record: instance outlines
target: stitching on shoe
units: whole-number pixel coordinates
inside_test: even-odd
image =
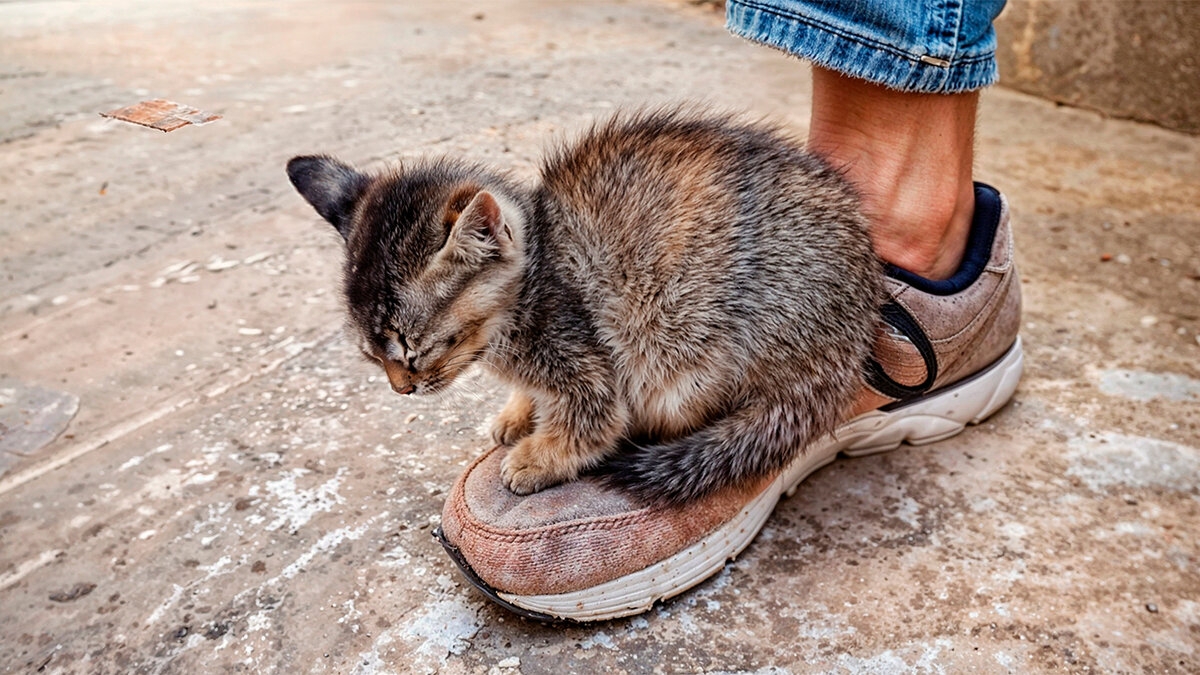
[[[1006,231],[1006,244],[1003,248],[1006,261],[1001,265],[985,267],[985,272],[990,271],[999,274],[1000,278],[980,309],[961,329],[946,337],[930,340],[935,345],[942,345],[950,342],[972,330],[975,325],[986,317],[988,321],[994,318],[995,309],[1003,304],[996,299],[1007,295],[1007,288],[1013,267],[1013,239],[1011,235],[1011,221],[1003,219],[1001,229]],[[919,317],[907,305],[905,306],[921,326],[928,333],[926,327]],[[1002,220],[1007,213],[1007,204],[1002,202]],[[999,229],[997,234],[1001,233]]]
[[[498,528],[479,520],[470,510],[465,497],[465,485],[470,476],[486,457],[490,456],[500,446],[496,446],[482,455],[466,469],[461,479],[455,486],[449,498],[454,515],[460,519],[459,528],[464,532],[470,527],[472,536],[478,536],[497,541],[520,541],[541,539],[552,533],[557,534],[602,529],[613,529],[617,527],[646,520],[666,509],[661,507],[645,508],[624,514],[563,522],[522,530]]]
[[[1007,272],[1013,265],[1015,252],[1014,239],[1012,231],[1011,215],[1009,211],[1009,206],[1007,198],[1001,192],[1001,212],[1000,217],[1001,221],[1001,225],[997,232],[998,235],[1001,229],[1006,230],[1006,244],[1002,261],[993,265],[990,260],[985,269],[1000,272]]]
[[[1009,287],[1013,273],[1012,254],[1013,242],[1010,229],[1005,248],[1007,260],[997,271],[986,267],[984,271],[996,274],[1000,277],[982,306],[962,328],[949,336],[930,340],[936,348],[950,346],[965,335],[968,337],[960,347],[946,355],[946,360],[951,361],[960,356],[964,349],[981,336],[987,327],[979,328],[979,324],[993,321],[999,308],[1003,307],[1003,301],[1010,291]],[[900,300],[898,294],[893,298],[905,307],[928,336],[929,331],[924,321],[907,304]],[[945,383],[945,377],[957,372],[957,368],[945,370],[939,374],[939,382],[935,382],[934,389]],[[1004,227],[1008,228],[1009,222],[1005,221]]]
[[[619,515],[563,522],[524,530],[515,530],[498,528],[480,520],[472,513],[465,497],[465,484],[470,475],[486,457],[496,450],[498,445],[482,455],[466,470],[448,498],[452,503],[452,514],[459,520],[458,527],[460,535],[476,537],[496,542],[538,541],[556,535],[610,529],[614,530],[627,525],[659,520],[655,517],[670,509],[666,507],[649,507]],[[752,499],[759,493],[755,493],[746,500]]]
[[[950,336],[932,341],[935,345],[948,343],[971,331],[981,321],[989,321],[994,318],[997,307],[1001,305],[997,300],[1006,294],[1009,278],[1007,273],[1001,273],[1000,278],[981,308],[963,328]]]
[[[997,286],[980,313],[959,333],[945,340],[956,338],[968,332],[977,322],[985,320],[990,322],[994,321],[999,310],[1003,308],[1004,302],[1011,290],[1009,286],[1009,280],[1006,275]],[[986,328],[975,331],[969,335],[955,351],[959,357],[970,347],[983,339],[986,334]],[[947,370],[945,374],[947,378],[946,382],[958,379],[961,375],[961,362],[956,368]]]

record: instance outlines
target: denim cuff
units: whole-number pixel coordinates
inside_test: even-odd
[[[994,50],[994,32],[991,36],[992,48],[980,54],[946,58],[904,49],[853,31],[853,27],[842,27],[759,0],[726,0],[727,29],[733,34],[772,47],[851,77],[862,79],[899,91],[948,94],[976,90],[995,83],[998,79]]]

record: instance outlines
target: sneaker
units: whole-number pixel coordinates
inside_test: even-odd
[[[932,281],[892,266],[887,270],[889,295],[872,359],[867,364],[867,385],[837,432],[811,446],[780,475],[680,506],[646,507],[619,491],[584,477],[528,496],[516,496],[502,485],[500,467],[506,448],[494,447],[471,464],[457,481],[447,499],[437,537],[471,583],[491,599],[520,615],[540,620],[597,621],[642,613],[657,601],[677,595],[719,571],[754,539],[782,496],[792,494],[804,478],[841,455],[854,457],[943,440],[987,418],[1012,398],[1022,371],[1022,349],[1018,333],[1021,305],[1006,199],[992,187],[976,184],[976,211],[960,271],[948,280]]]

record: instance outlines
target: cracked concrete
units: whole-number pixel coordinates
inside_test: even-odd
[[[833,464],[809,479],[740,558],[703,586],[640,617],[587,627],[547,627],[507,615],[467,587],[429,534],[451,481],[484,446],[487,421],[505,400],[503,387],[478,376],[442,400],[397,398],[342,338],[336,289],[339,243],[289,187],[281,167],[290,155],[321,150],[375,164],[448,151],[529,172],[544,144],[622,105],[695,98],[771,116],[804,134],[810,92],[805,68],[781,55],[731,38],[710,9],[664,2],[333,3],[304,0],[150,4],[121,0],[104,4],[12,2],[0,4],[1,176],[0,371],[21,382],[79,397],[78,412],[57,440],[9,465],[0,486],[0,670],[72,673],[188,672],[1179,672],[1200,672],[1200,405],[1200,139],[1073,110],[1000,89],[984,94],[977,175],[1011,197],[1026,297],[1027,374],[1014,402],[985,424],[941,444]],[[101,119],[94,113],[160,95],[224,115],[222,122],[165,134]]]

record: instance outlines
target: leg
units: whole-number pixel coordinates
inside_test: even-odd
[[[533,401],[526,393],[518,389],[514,389],[508,402],[492,423],[491,434],[494,441],[501,445],[511,445],[533,432],[535,426]]]
[[[808,147],[842,169],[861,194],[865,210],[872,223],[871,237],[877,254],[884,260],[928,279],[946,279],[956,272],[965,247],[974,208],[972,173],[973,147],[977,93],[937,94],[902,92],[814,66],[812,117]]]
[[[596,400],[582,401],[562,398],[536,401],[535,405],[538,415],[535,432],[519,441],[506,455],[501,465],[502,482],[514,493],[524,495],[576,478],[582,471],[596,464],[614,449],[627,424],[627,414],[622,406],[608,397]]]
[[[974,202],[971,180],[972,147],[978,90],[997,80],[995,57],[996,37],[992,24],[1006,0],[975,0],[971,2],[871,0],[843,3],[766,0],[726,0],[728,28],[737,35],[772,46],[813,63],[813,100],[809,147],[846,172],[859,191],[873,225],[872,237],[877,253],[886,261],[928,279],[944,279],[956,273],[965,246]]]

